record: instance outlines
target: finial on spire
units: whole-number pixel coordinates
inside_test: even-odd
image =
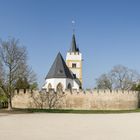
[[[75,20],[72,20],[72,26],[73,34],[75,34]]]

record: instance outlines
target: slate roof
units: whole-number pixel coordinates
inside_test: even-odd
[[[72,40],[71,47],[69,51],[70,52],[79,52],[79,48],[77,47],[76,42],[75,35],[73,33]]]
[[[64,60],[60,52],[59,52],[55,60],[48,73],[46,77],[46,79],[57,78],[68,78],[73,79],[73,75],[71,73]]]

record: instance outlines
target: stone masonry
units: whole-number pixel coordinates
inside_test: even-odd
[[[69,91],[65,91],[64,96],[61,100],[59,104],[54,108],[67,109],[71,109],[90,110],[130,110],[137,109],[139,106],[139,93],[135,91],[127,91],[115,90],[111,91],[107,90],[89,90],[83,91],[83,90],[78,92],[76,91],[72,91],[72,93]],[[23,91],[20,91],[17,95],[16,93],[12,100],[13,106],[13,107],[20,108],[48,108],[48,107],[47,103],[41,103],[44,105],[41,105],[40,95],[39,91],[34,91],[33,93],[29,92],[23,93]],[[37,101],[35,101],[32,97],[33,94],[35,98],[36,96]],[[38,105],[35,103],[38,102]]]

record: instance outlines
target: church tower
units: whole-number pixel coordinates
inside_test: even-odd
[[[81,88],[82,86],[82,55],[78,47],[77,46],[75,36],[75,34],[73,33],[71,46],[69,51],[67,52],[66,59],[66,63],[68,67],[73,73],[75,78],[79,79],[79,80],[81,83]]]

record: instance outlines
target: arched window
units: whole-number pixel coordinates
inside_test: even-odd
[[[60,82],[57,86],[57,89],[56,89],[58,93],[63,92],[63,86]]]
[[[48,85],[48,90],[49,92],[52,88],[52,86],[50,82]]]
[[[67,89],[71,90],[72,88],[71,84],[69,83],[67,87]]]
[[[67,85],[67,89],[72,93],[72,87],[70,83]]]

